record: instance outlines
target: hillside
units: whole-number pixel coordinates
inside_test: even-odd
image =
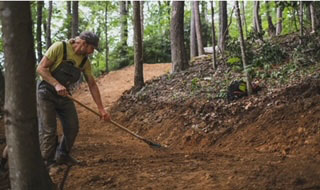
[[[310,38],[307,51],[299,57],[298,62],[291,61],[297,53],[298,45],[295,35],[275,39],[274,43],[280,44],[282,51],[286,53],[281,64],[271,64],[267,72],[260,68],[261,73],[253,80],[263,88],[257,94],[229,102],[226,98],[226,90],[231,81],[242,78],[241,72],[234,71],[233,66],[228,65],[227,60],[221,61],[217,70],[213,70],[210,61],[210,56],[202,56],[194,59],[189,69],[180,73],[170,74],[171,64],[144,64],[146,86],[136,94],[132,94],[134,67],[130,66],[118,71],[112,72],[98,79],[103,100],[113,119],[139,135],[166,146],[166,148],[153,149],[145,143],[120,130],[111,124],[102,122],[93,114],[82,107],[77,106],[80,122],[80,131],[72,153],[80,162],[79,166],[73,166],[64,189],[100,190],[105,189],[171,189],[217,189],[221,190],[238,189],[255,189],[259,190],[276,189],[304,189],[313,190],[320,189],[320,106],[320,64],[317,60],[319,47],[310,45],[312,41],[319,42],[318,37]],[[85,83],[74,94],[75,98],[90,107],[96,109]],[[55,183],[61,182],[63,174],[63,169],[54,176]]]

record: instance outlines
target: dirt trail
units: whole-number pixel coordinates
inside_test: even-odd
[[[77,166],[73,167],[64,189],[81,190],[126,189],[130,190],[137,189],[159,190],[186,189],[216,190],[233,189],[255,189],[259,190],[268,189],[320,189],[320,183],[319,156],[301,155],[286,156],[278,152],[266,151],[259,151],[245,146],[254,140],[254,133],[247,141],[243,141],[241,135],[245,136],[253,132],[240,129],[238,136],[231,136],[234,149],[226,143],[208,148],[198,149],[197,146],[185,148],[171,146],[164,150],[153,150],[149,146],[118,129],[111,124],[102,122],[93,114],[81,107],[77,106],[80,122],[80,131],[72,153],[81,163]],[[134,67],[128,67],[119,71],[113,72],[99,79],[98,83],[104,103],[108,108],[121,96],[124,91],[130,89],[133,84]],[[144,74],[145,80],[169,72],[171,65],[167,64],[155,64],[153,65],[144,65]],[[97,109],[85,85],[75,92],[74,97],[92,108]],[[53,178],[56,182],[62,179],[62,171]],[[130,128],[134,131],[141,131],[141,129]]]

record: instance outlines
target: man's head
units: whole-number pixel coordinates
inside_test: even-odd
[[[91,45],[96,49],[98,48],[99,42],[99,37],[95,34],[93,32],[87,31],[83,31],[85,32],[82,32],[79,36],[80,39],[85,40],[87,44]]]
[[[75,38],[74,49],[77,54],[81,54],[86,55],[92,54],[94,51],[94,49],[98,49],[99,41],[99,37],[95,34],[94,33],[89,31],[84,31],[86,32],[82,32],[79,36]]]

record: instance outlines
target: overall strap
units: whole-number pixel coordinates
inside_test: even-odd
[[[82,61],[79,67],[81,69],[83,69],[83,67],[85,64],[88,58],[89,57],[85,56]]]
[[[66,42],[65,41],[61,41],[63,42],[63,60],[66,60],[67,58],[67,53]]]

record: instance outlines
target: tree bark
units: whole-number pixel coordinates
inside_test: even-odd
[[[270,14],[270,10],[269,1],[265,1],[266,5],[266,9],[267,9],[266,13],[268,24],[268,33],[270,37],[271,37],[275,35],[276,29],[272,21],[272,18]]]
[[[5,122],[9,161],[9,165],[11,185],[11,189],[21,190],[26,189],[53,189],[53,185],[46,169],[40,153],[37,119],[36,100],[35,67],[35,56],[32,29],[31,10],[29,2],[13,2],[5,1],[0,3],[2,28],[4,43],[5,65],[6,70],[5,77]]]
[[[190,28],[191,26],[190,33],[190,57],[191,59],[196,56],[198,55],[197,44],[196,36],[195,21],[194,4],[194,2],[191,2],[191,10],[192,8],[191,13],[192,13],[191,17],[191,21]]]
[[[197,43],[198,51],[199,55],[203,55],[204,54],[204,50],[203,45],[202,36],[201,23],[199,9],[199,1],[194,1],[194,9],[195,25],[196,31]]]
[[[140,9],[141,23],[141,32],[142,42],[144,38],[144,1],[140,1]]]
[[[302,37],[304,33],[303,30],[303,23],[304,25],[303,20],[303,14],[304,16],[303,9],[303,3],[301,0],[299,4],[300,6],[299,16],[300,18],[300,36]]]
[[[226,40],[228,36],[228,25],[227,8],[227,2],[225,1],[220,1],[219,4],[219,10],[220,8],[219,15],[220,15],[219,20],[219,29],[220,27],[219,34],[219,46],[222,54],[224,52]]]
[[[137,91],[141,89],[144,85],[143,70],[142,44],[141,27],[141,23],[140,6],[140,2],[136,1],[133,2],[133,6],[134,34],[134,56],[135,70],[134,83],[134,87],[135,91]]]
[[[74,38],[79,35],[79,1],[72,1],[72,38]]]
[[[71,28],[72,24],[72,16],[71,5],[71,1],[67,1],[67,23],[68,21],[67,28],[68,26],[67,31],[67,37],[69,40],[72,36],[72,26]]]
[[[171,26],[170,30],[171,44],[171,50],[172,66],[172,73],[179,72],[188,68],[188,65],[184,43],[184,2],[182,1],[173,1],[172,4]]]
[[[283,9],[280,5],[278,8],[277,6],[277,21],[276,30],[276,34],[277,36],[281,34],[282,30],[282,20],[283,18],[282,13]]]
[[[201,31],[202,37],[203,47],[207,47],[209,45],[208,42],[210,42],[210,33],[211,33],[208,22],[207,17],[208,13],[208,9],[207,6],[208,6],[206,1],[199,1],[199,5],[201,5],[201,9],[198,10],[202,10],[198,13],[200,14],[201,27]]]
[[[315,14],[314,6],[314,2],[311,2],[309,6],[311,18],[311,33],[315,33],[316,29]]]
[[[254,28],[255,32],[260,33],[262,32],[261,19],[259,14],[260,8],[260,2],[258,1],[254,1]]]
[[[249,74],[247,68],[246,53],[246,48],[244,39],[243,34],[242,25],[240,13],[239,4],[237,0],[236,3],[236,8],[238,24],[239,28],[240,36],[240,43],[241,51],[243,66],[245,74],[247,80],[246,85],[247,83],[247,92],[249,96],[252,94],[251,78]]]
[[[244,1],[242,1],[240,2],[241,6],[242,13],[241,16],[242,26],[244,26],[245,30],[244,28],[245,34],[246,37],[248,33],[246,18],[245,15],[245,12]]]
[[[105,52],[106,56],[105,55],[106,67],[105,72],[108,73],[110,72],[109,67],[109,51],[108,36],[108,3],[110,2],[106,1],[105,4],[105,39],[106,37],[105,42],[106,48]]]
[[[42,41],[41,36],[42,38],[42,32],[41,28],[42,24],[42,12],[44,4],[44,2],[42,1],[38,1],[37,4],[37,35],[36,33],[37,37],[37,53],[38,57],[37,55],[38,61],[36,62],[40,63],[41,60],[43,55],[42,54]]]
[[[127,57],[128,55],[128,47],[127,43],[128,37],[128,24],[127,20],[128,16],[128,11],[126,7],[126,1],[120,1],[120,18],[121,22],[120,47],[120,59],[121,57],[120,64],[120,68],[124,67],[128,65],[129,65],[129,61]],[[140,18],[139,20],[141,20]],[[140,11],[140,8],[139,9]]]
[[[49,2],[48,17],[47,27],[46,30],[47,28],[46,33],[46,45],[47,49],[51,46],[52,42],[51,41],[51,22],[53,7],[52,3],[54,2],[50,1]]]
[[[5,80],[4,75],[3,68],[1,68],[0,73],[0,112],[2,113],[4,112],[4,108],[5,94]]]
[[[216,50],[215,46],[216,48],[216,36],[215,29],[214,18],[214,14],[213,1],[211,1],[211,12],[212,28],[212,43],[213,53],[212,57],[213,65],[213,69],[216,69],[217,67],[217,63]]]

